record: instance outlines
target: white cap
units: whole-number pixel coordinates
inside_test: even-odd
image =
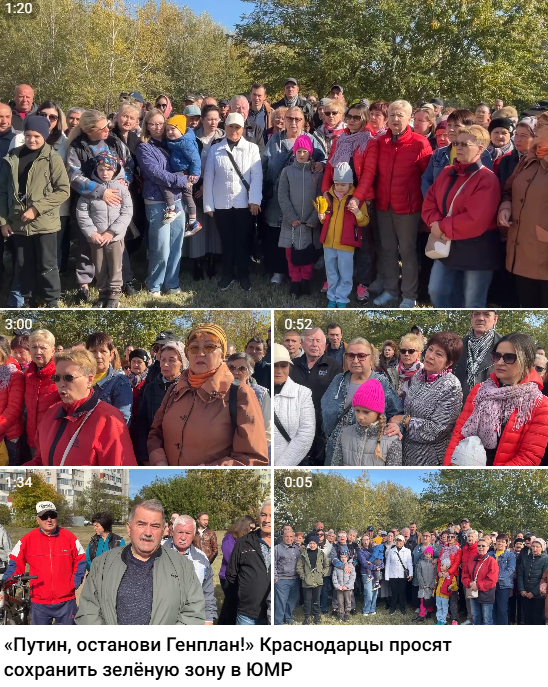
[[[273,363],[282,362],[288,362],[293,365],[288,350],[282,345],[274,342],[273,347]]]
[[[48,501],[43,501],[36,504],[36,511],[37,517],[49,511],[58,512],[55,506],[52,502]]]
[[[225,126],[229,125],[233,125],[235,124],[243,128],[245,123],[243,116],[239,113],[230,113],[225,121]]]

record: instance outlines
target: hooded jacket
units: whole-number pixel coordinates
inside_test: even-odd
[[[153,598],[150,625],[203,625],[205,621],[205,606],[202,588],[191,561],[180,553],[169,548],[161,547],[153,565]],[[116,609],[118,588],[127,568],[126,560],[131,545],[122,548],[118,547],[96,558],[93,562],[79,601],[79,608],[75,619],[76,625],[118,625],[117,608]]]
[[[103,182],[94,172],[91,177],[92,181],[103,185],[106,189],[117,190],[122,203],[110,207],[102,198],[79,197],[76,209],[76,216],[80,229],[89,242],[93,233],[97,232],[102,234],[108,231],[114,235],[113,241],[119,241],[123,240],[133,215],[133,202],[127,184],[122,183],[123,174],[121,169],[111,181]]]
[[[56,367],[53,357],[47,365],[39,369],[34,362],[31,362],[24,374],[25,383],[24,398],[26,410],[26,430],[28,443],[31,448],[36,448],[35,438],[36,431],[48,409],[53,405],[61,401],[56,385],[51,379],[51,375],[55,374]]]
[[[311,172],[311,162],[302,163],[294,160],[293,164],[283,169],[280,176],[278,188],[278,200],[282,213],[282,222],[280,234],[279,247],[290,248],[294,246],[296,250],[301,250],[313,243],[313,227],[318,226],[318,216],[312,202],[321,194],[321,183],[322,175]],[[291,225],[295,220],[301,223],[295,227]],[[309,223],[311,227],[306,226]]]
[[[299,464],[307,454],[311,447],[315,436],[316,424],[314,407],[311,390],[301,384],[297,384],[289,377],[280,392],[274,395],[273,402],[275,412],[279,420],[291,439],[289,444],[274,424],[275,464],[279,466],[294,466]]]
[[[436,563],[434,559],[429,560],[423,557],[418,562],[415,568],[415,574],[413,579],[414,586],[418,586],[417,597],[423,599],[428,599],[432,598],[436,584],[436,580],[437,576],[436,571]]]
[[[479,603],[494,603],[496,587],[499,575],[499,567],[497,561],[488,555],[483,556],[477,555],[469,557],[466,568],[462,568],[462,583],[465,588],[470,588],[471,582],[475,580],[478,588],[478,596],[476,600]]]
[[[193,176],[200,176],[201,170],[201,161],[195,134],[191,128],[187,128],[186,132],[179,138],[174,140],[166,139],[167,148],[170,154],[170,164],[171,168],[175,173],[184,172]]]
[[[270,592],[270,570],[267,566],[261,549],[260,530],[256,530],[237,539],[231,554],[226,570],[225,578],[229,584],[236,586],[238,597],[238,613],[254,619],[266,618],[267,612],[268,599]]]
[[[315,567],[313,571],[311,565],[308,555],[308,547],[305,547],[301,553],[297,561],[296,568],[297,575],[301,578],[303,588],[315,588],[323,585],[323,578],[329,574],[330,568],[329,562],[321,548],[317,548],[318,553]],[[354,566],[350,564],[353,572],[355,580],[355,573]]]
[[[344,567],[333,567],[332,574],[332,582],[335,589],[337,589],[341,586],[344,586],[353,591],[356,578],[356,571],[354,566],[350,565],[351,570],[348,574],[344,571]]]
[[[177,384],[170,389],[155,417],[148,439],[148,448],[151,464],[167,459],[168,465],[226,465],[268,465],[268,452],[262,411],[254,391],[246,384],[239,384],[237,394],[237,428],[234,430],[229,408],[229,391],[234,378],[223,362],[213,376],[197,389],[193,389],[188,382],[189,371],[185,370],[181,375]]]
[[[543,551],[539,556],[531,554],[525,557],[521,557],[520,565],[517,568],[517,578],[518,592],[526,591],[532,593],[537,598],[541,597],[540,590],[540,583],[544,573],[548,568],[548,555]]]
[[[24,378],[14,358],[10,357],[5,364],[0,365],[0,437],[9,439],[13,439],[21,436],[24,429],[22,413],[24,394]]]
[[[519,429],[515,429],[517,411],[513,411],[506,425],[503,430],[497,447],[493,465],[497,466],[504,465],[532,466],[539,465],[548,443],[548,398],[543,396],[541,402],[533,409],[531,419]],[[474,401],[480,387],[479,383],[472,390],[457,421],[445,455],[444,466],[450,466],[453,453],[459,442],[463,439],[462,428],[474,410]],[[542,391],[543,384],[537,372],[533,368],[520,384],[535,382]],[[489,376],[499,387],[499,382],[494,372]]]

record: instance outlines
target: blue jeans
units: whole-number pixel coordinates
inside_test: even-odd
[[[362,574],[362,579],[364,602],[362,612],[363,614],[375,612],[376,608],[378,590],[373,591],[373,578],[366,574]]]
[[[274,610],[274,625],[283,625],[284,622],[289,623],[293,622],[293,612],[299,596],[299,580],[278,579],[274,586],[275,597]]]
[[[493,271],[487,270],[457,270],[449,269],[439,260],[434,260],[430,277],[428,290],[433,307],[443,308],[459,307],[470,308],[485,308],[486,304],[488,291],[493,277]]]
[[[331,576],[323,576],[323,583],[320,598],[320,606],[322,613],[328,613],[328,596],[329,592],[332,588],[332,580]]]
[[[185,215],[180,199],[175,204],[177,210],[183,213],[170,224],[163,224],[163,218],[167,207],[166,203],[145,204],[146,214],[149,223],[148,242],[148,272],[146,280],[147,290],[158,293],[162,288],[169,289],[179,288],[179,273],[182,247],[185,229]]]
[[[511,589],[507,588],[500,589],[497,585],[493,610],[493,625],[509,625],[508,615],[509,601]]]
[[[236,625],[264,625],[265,621],[261,619],[254,619],[239,613],[238,612],[236,620]]]
[[[483,625],[493,625],[493,610],[494,604],[479,603],[476,599],[470,599],[471,608],[473,624],[474,626]]]
[[[348,297],[351,292],[353,283],[353,263],[354,255],[352,251],[345,251],[324,247],[324,256],[326,273],[328,284],[327,296],[329,301],[340,303],[349,303]]]
[[[442,622],[445,626],[448,611],[449,607],[449,598],[444,598],[436,595],[436,617],[438,622]]]

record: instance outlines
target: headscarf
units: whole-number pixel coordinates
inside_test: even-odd
[[[155,108],[157,101],[161,98],[165,98],[167,102],[167,106],[163,112],[164,116],[166,120],[170,117],[173,107],[170,99],[167,95],[163,94],[159,94],[161,95],[158,95],[155,101]]]
[[[176,351],[181,360],[182,364],[182,370],[186,370],[189,366],[188,360],[185,354],[185,345],[180,341],[170,341],[162,347],[162,352],[167,349],[171,349]]]
[[[227,342],[226,335],[223,329],[216,324],[208,323],[202,323],[193,327],[188,336],[185,342],[185,353],[186,355],[188,346],[194,336],[200,334],[208,333],[216,337],[219,341],[221,345],[223,360],[226,356],[227,348]]]

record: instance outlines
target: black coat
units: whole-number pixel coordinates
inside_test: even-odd
[[[290,376],[293,381],[312,390],[312,395],[316,416],[316,428],[322,427],[321,412],[321,400],[327,389],[336,375],[343,372],[342,366],[334,359],[325,353],[316,362],[313,367],[309,370],[306,354],[294,359],[293,363],[290,367]]]
[[[463,350],[460,358],[456,366],[453,370],[453,374],[458,378],[461,383],[463,394],[463,404],[471,390],[468,384],[467,376],[467,366],[468,344],[469,337],[468,335],[463,338]],[[483,383],[487,380],[494,369],[491,355],[502,336],[499,332],[495,332],[493,344],[492,348],[487,352],[475,375],[475,384]]]
[[[231,554],[226,571],[226,580],[231,585],[237,587],[238,601],[238,613],[254,619],[267,619],[267,612],[268,598],[270,590],[270,569],[267,569],[260,545],[260,530],[256,530],[238,539]]]
[[[168,382],[164,382],[160,373],[152,382],[142,387],[143,393],[140,402],[138,417],[132,432],[134,439],[134,450],[138,463],[141,464],[148,460],[148,452],[147,443],[148,437],[156,412],[160,407],[165,395],[169,388],[176,381]],[[146,377],[149,378],[150,370]]]
[[[271,394],[271,364],[266,361],[264,357],[259,362],[255,364],[254,372],[252,376],[255,380],[257,384],[266,388]]]
[[[297,99],[296,106],[300,107],[306,115],[307,114],[312,119],[313,113],[313,108],[310,102],[298,96]],[[272,104],[272,109],[275,110],[280,107],[287,107],[284,97],[278,101]]]
[[[24,120],[12,105],[12,128],[17,132],[23,132]],[[35,114],[38,107],[34,102],[30,111],[26,116]]]
[[[519,163],[520,157],[518,151],[514,148],[510,154],[503,156],[500,160],[496,173],[501,185],[501,189],[504,190],[507,181],[512,174]]]
[[[548,555],[543,552],[540,556],[535,556],[531,553],[525,557],[520,556],[521,561],[517,569],[517,583],[519,592],[523,591],[530,592],[537,598],[541,598],[540,589],[540,583],[543,573],[548,567]]]

